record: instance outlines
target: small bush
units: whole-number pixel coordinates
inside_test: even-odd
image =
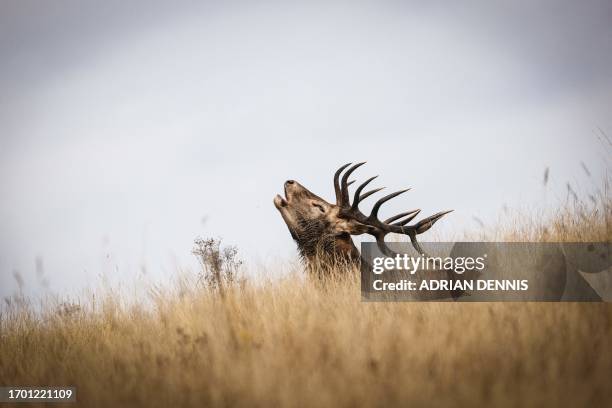
[[[224,287],[231,286],[239,282],[241,278],[240,268],[243,263],[238,257],[238,251],[236,247],[232,246],[221,247],[221,239],[207,238],[208,239],[197,238],[194,242],[194,247],[192,252],[197,258],[202,268],[198,280],[207,287],[221,291],[223,291]]]

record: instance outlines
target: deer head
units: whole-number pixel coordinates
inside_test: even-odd
[[[343,171],[353,163],[348,163],[337,170],[334,176],[334,184],[336,203],[332,204],[314,194],[294,180],[289,180],[284,183],[285,197],[278,195],[274,198],[274,204],[281,214],[293,238],[296,242],[301,256],[308,261],[313,261],[315,257],[322,254],[327,255],[332,259],[359,261],[359,253],[351,239],[351,235],[369,234],[375,237],[378,247],[385,254],[392,257],[393,253],[385,243],[385,236],[390,233],[394,233],[408,235],[414,247],[420,255],[424,253],[417,240],[417,236],[428,230],[442,217],[451,211],[440,212],[424,219],[413,225],[407,225],[420,213],[419,209],[401,213],[382,221],[378,217],[379,208],[387,201],[409,190],[402,190],[382,197],[374,205],[369,215],[363,214],[358,207],[360,202],[383,188],[379,188],[363,193],[364,188],[378,176],[369,178],[355,190],[352,202],[349,197],[349,177],[359,167],[366,163],[362,162],[352,166],[342,175]]]

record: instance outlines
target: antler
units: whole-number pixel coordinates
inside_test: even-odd
[[[340,217],[355,220],[364,226],[366,232],[374,236],[381,252],[388,256],[392,256],[393,252],[386,245],[384,238],[389,233],[394,233],[408,235],[413,246],[419,254],[425,254],[417,240],[416,236],[427,231],[441,218],[452,211],[444,211],[425,218],[413,225],[406,225],[420,213],[420,209],[413,210],[401,213],[382,221],[378,217],[379,208],[386,202],[411,189],[401,190],[384,196],[375,203],[368,217],[360,211],[358,206],[361,201],[384,188],[377,188],[362,194],[363,189],[378,176],[370,177],[355,190],[352,204],[350,203],[348,187],[351,183],[347,180],[353,172],[366,162],[361,162],[350,166],[339,181],[341,173],[353,163],[346,164],[338,169],[334,176],[334,184],[336,196],[336,203],[340,210]]]

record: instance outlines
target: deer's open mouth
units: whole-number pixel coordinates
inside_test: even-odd
[[[279,194],[276,195],[274,199],[274,203],[277,209],[279,210],[284,207],[288,207],[288,198],[289,196],[287,190],[287,183],[285,183],[284,188],[284,193],[285,197],[284,197]]]
[[[286,207],[288,204],[287,200],[281,196],[282,195],[277,194],[274,199],[274,203],[276,207],[276,208],[280,210],[282,207]]]

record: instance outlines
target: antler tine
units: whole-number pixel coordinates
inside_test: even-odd
[[[349,199],[348,184],[348,179],[353,172],[358,168],[367,162],[360,162],[350,167],[344,174],[341,181],[341,202],[337,205],[346,206],[350,205]]]
[[[414,219],[421,211],[420,209],[413,212],[415,213],[409,216],[405,219],[400,221],[393,224],[391,225],[400,226],[404,226]]]
[[[436,222],[445,215],[453,211],[451,210],[437,213],[420,221],[416,224],[412,226],[403,226],[410,220],[404,220],[400,222],[386,226],[390,232],[401,233],[408,235],[415,250],[420,254],[425,256],[426,252],[422,248],[417,240],[416,236],[430,229],[433,225]],[[420,211],[420,210],[408,218],[413,219]]]
[[[416,209],[418,210],[413,210],[401,213],[392,217],[391,217],[384,221],[385,224],[389,224],[399,219],[409,215],[414,215],[409,219],[413,219],[420,211],[420,209]]]
[[[430,229],[434,224],[436,222],[445,215],[453,211],[452,209],[448,211],[440,212],[435,214],[420,221],[415,225],[412,228],[415,230],[416,234],[420,234]]]
[[[384,189],[386,187],[382,187],[380,188],[374,189],[363,194],[359,196],[359,202],[363,201],[365,199],[373,194],[374,194]]]
[[[422,248],[416,238],[416,234],[412,233],[407,234],[409,235],[411,242],[417,253],[421,255],[426,256],[426,253]]]
[[[385,256],[389,257],[393,257],[397,254],[393,251],[387,246],[384,238],[386,234],[382,233],[383,234],[379,234],[375,235],[376,242],[379,249]]]
[[[340,175],[344,169],[352,164],[353,163],[347,163],[339,168],[335,173],[334,176],[334,187],[336,198],[336,204],[340,204],[342,198],[342,194],[339,179]]]
[[[383,204],[387,201],[401,194],[410,190],[411,189],[405,189],[390,194],[383,197],[376,202],[373,207],[369,217],[371,219],[377,219],[378,212],[382,204]]]
[[[374,176],[368,179],[358,187],[354,194],[352,209],[357,209],[358,205],[361,200],[361,191],[372,181],[378,177],[379,176]]]

